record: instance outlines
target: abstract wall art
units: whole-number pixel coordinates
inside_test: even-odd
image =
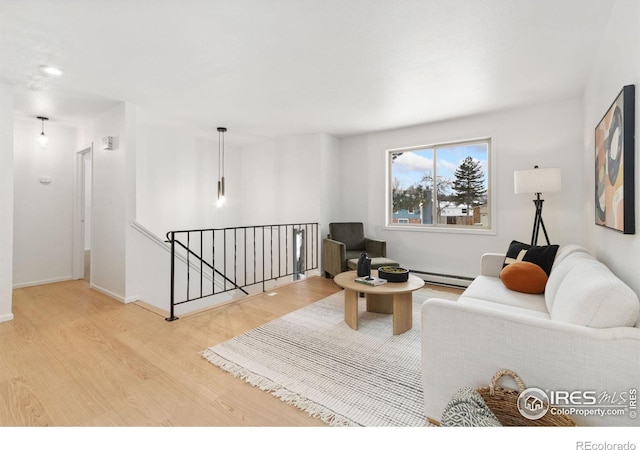
[[[602,119],[595,128],[595,224],[619,231],[625,234],[635,234],[634,183],[634,144],[635,108],[635,85],[626,85],[621,91]]]

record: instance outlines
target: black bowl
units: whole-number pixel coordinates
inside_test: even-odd
[[[378,268],[378,274],[379,278],[387,280],[389,282],[407,282],[409,274],[409,270],[403,268],[397,267],[385,267],[387,266]]]

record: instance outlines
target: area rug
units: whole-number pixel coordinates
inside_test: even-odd
[[[392,315],[365,312],[365,299],[359,299],[359,330],[352,330],[344,321],[344,297],[342,291],[265,324],[201,352],[202,356],[215,365],[321,420],[333,426],[365,426],[370,427],[393,426],[409,427],[426,426],[421,375],[420,330],[420,308],[423,302],[432,297],[455,299],[457,295],[429,289],[421,289],[413,294],[413,328],[397,337],[392,334]]]

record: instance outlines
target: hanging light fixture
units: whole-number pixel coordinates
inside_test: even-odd
[[[219,133],[218,165],[218,173],[217,196],[217,206],[222,207],[225,202],[225,188],[224,165],[224,134],[228,129],[224,127],[218,127],[217,130]]]
[[[38,139],[38,140],[43,147],[47,144],[48,139],[44,132],[44,121],[50,120],[46,117],[38,116],[36,119],[41,120],[42,124],[41,133]]]

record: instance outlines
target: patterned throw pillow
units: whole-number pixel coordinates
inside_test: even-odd
[[[477,427],[502,426],[495,415],[488,407],[479,393],[476,390],[466,387],[459,390],[452,398],[443,411],[441,426],[446,427]]]
[[[503,266],[503,268],[512,263],[518,261],[524,261],[534,263],[541,267],[549,277],[559,245],[533,246],[513,240],[511,243],[507,251]]]

